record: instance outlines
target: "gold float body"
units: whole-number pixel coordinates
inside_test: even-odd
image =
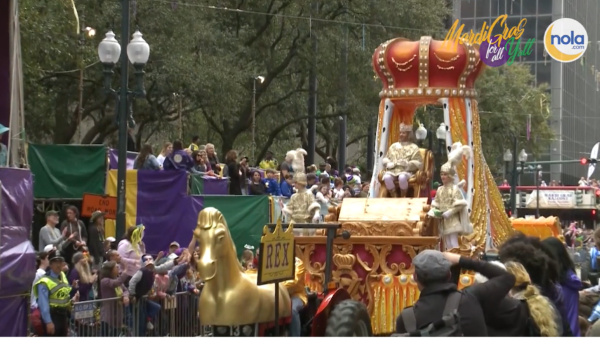
[[[421,251],[427,249],[439,249],[438,225],[437,220],[426,215],[430,208],[427,198],[353,198],[345,200],[340,206],[330,208],[325,221],[338,223],[342,226],[338,231],[338,236],[344,231],[350,232],[351,236],[348,240],[338,237],[334,242],[332,262],[332,279],[348,291],[352,298],[366,303],[370,315],[374,334],[380,335],[391,334],[394,330],[396,319],[405,307],[412,306],[419,296],[419,290],[413,278],[414,269],[411,260]],[[311,290],[321,291],[325,275],[326,239],[325,230],[317,230],[316,236],[304,237],[296,237],[296,256],[305,261],[307,284]],[[476,257],[482,250],[472,250],[468,243],[464,243],[461,249],[454,250],[465,256]],[[460,278],[459,288],[467,287],[473,283],[473,273],[465,271]]]
[[[202,210],[198,216],[196,229],[193,234],[199,244],[201,251],[196,265],[201,279],[205,284],[199,300],[199,317],[202,325],[208,325],[229,326],[271,322],[275,320],[275,284],[257,285],[257,275],[244,273],[236,252],[235,246],[232,240],[228,226],[222,213],[214,208],[210,207]],[[279,295],[279,318],[291,316],[291,300],[286,288],[280,282]]]
[[[558,217],[551,216],[549,217],[541,217],[537,219],[533,218],[520,218],[512,219],[512,225],[515,230],[523,233],[529,236],[539,237],[542,240],[546,238],[551,237],[562,238],[562,229],[560,221]]]

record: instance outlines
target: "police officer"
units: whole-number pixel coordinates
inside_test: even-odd
[[[54,251],[49,254],[49,271],[35,283],[33,288],[38,304],[45,330],[45,336],[67,336],[68,334],[70,312],[72,303],[78,301],[79,297],[78,293],[71,299],[70,297],[71,287],[68,283],[65,273],[63,272],[64,258],[58,252]]]

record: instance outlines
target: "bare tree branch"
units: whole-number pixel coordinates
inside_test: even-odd
[[[265,15],[265,23],[257,30],[256,34],[246,41],[245,44],[246,47],[250,47],[257,40],[258,40],[269,27],[272,21],[276,14],[280,13],[280,12],[291,4],[291,1],[284,2],[281,6],[271,13],[271,11],[275,3],[275,0],[271,0],[271,1],[267,9],[266,13],[270,13],[274,15]]]

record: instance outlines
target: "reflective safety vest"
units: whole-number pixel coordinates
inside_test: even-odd
[[[59,280],[54,277],[47,274],[42,277],[34,286],[34,292],[37,299],[38,295],[38,291],[37,286],[43,283],[48,288],[49,292],[49,304],[51,308],[63,308],[71,306],[71,296],[70,298],[71,287],[68,283],[67,279],[63,271],[61,274]]]

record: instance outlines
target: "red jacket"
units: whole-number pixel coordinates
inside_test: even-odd
[[[432,202],[435,198],[437,191],[436,189],[431,189],[430,191],[428,204],[431,204]]]

